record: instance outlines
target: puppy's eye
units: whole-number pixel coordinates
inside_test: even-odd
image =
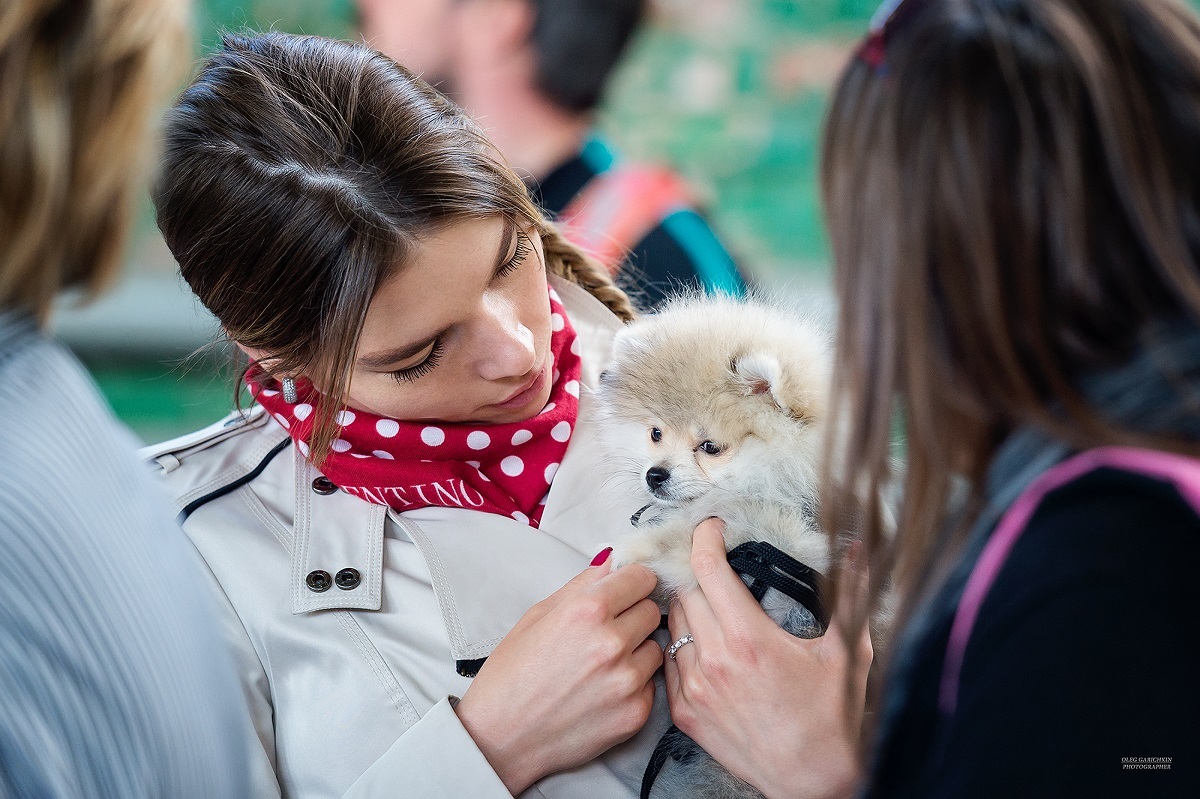
[[[652,427],[650,431],[650,437],[652,442],[661,442],[663,435],[661,430],[656,427]]]
[[[699,445],[698,449],[706,454],[713,456],[720,454],[722,452],[722,448],[718,445],[711,441],[706,440]]]

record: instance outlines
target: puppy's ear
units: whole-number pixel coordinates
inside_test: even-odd
[[[746,355],[733,359],[730,365],[736,381],[746,395],[769,395],[778,407],[787,411],[787,405],[780,392],[782,371],[778,361],[773,355],[759,352]]]

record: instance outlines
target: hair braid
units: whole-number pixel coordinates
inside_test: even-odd
[[[625,323],[636,319],[637,313],[625,292],[616,286],[605,268],[565,238],[556,226],[548,222],[542,222],[538,226],[541,237],[548,270],[582,287],[601,302]]]

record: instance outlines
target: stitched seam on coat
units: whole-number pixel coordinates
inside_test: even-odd
[[[172,512],[177,514],[193,500],[210,492],[215,489],[234,481],[247,472],[238,466],[232,466],[221,471],[212,479],[200,485],[177,498],[172,505]]]
[[[286,529],[265,506],[249,484],[238,489],[235,493],[241,496],[249,509],[273,534],[290,556],[292,551],[292,543]]]
[[[371,559],[371,582],[368,593],[368,599],[376,608],[381,607],[381,598],[383,574],[382,561],[383,540],[387,508],[383,506],[376,506],[371,512],[371,529],[368,544],[368,555]]]
[[[173,512],[178,513],[193,500],[242,477],[252,471],[270,452],[283,439],[271,438],[253,449],[247,463],[242,460],[220,471],[215,477],[177,498],[172,505]],[[235,433],[246,432],[249,428],[239,428]],[[182,459],[186,464],[186,459]]]
[[[307,602],[302,592],[306,574],[305,570],[308,553],[308,539],[311,522],[311,492],[304,490],[311,482],[308,463],[306,459],[294,466],[294,488],[296,500],[296,510],[293,531],[294,548],[292,554],[292,600],[291,609],[293,613],[298,611],[305,612],[315,609]]]
[[[466,644],[461,621],[453,595],[449,588],[449,580],[441,561],[420,525],[401,519],[396,515],[395,520],[415,542],[418,537],[421,543],[420,549],[430,570],[434,589],[447,624],[447,630],[453,649],[466,650]],[[469,649],[465,654],[474,654]],[[445,602],[441,601],[444,594]]]
[[[338,620],[385,689],[393,705],[400,713],[408,728],[416,723],[420,718],[401,685],[376,648],[349,611],[336,611]]]

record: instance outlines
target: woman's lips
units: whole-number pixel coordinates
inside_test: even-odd
[[[545,365],[533,378],[528,385],[519,390],[508,399],[500,403],[496,403],[493,407],[500,409],[514,409],[523,407],[540,395],[544,387],[547,376],[547,369]]]

